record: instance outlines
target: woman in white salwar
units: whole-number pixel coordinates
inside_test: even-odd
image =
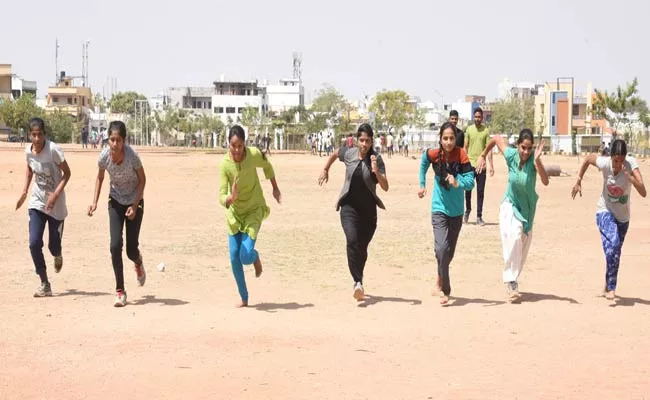
[[[532,239],[532,231],[538,196],[535,189],[538,174],[545,187],[549,182],[549,178],[541,160],[543,141],[538,145],[534,152],[534,157],[530,157],[533,152],[534,138],[532,132],[528,129],[523,129],[519,135],[516,149],[508,146],[506,142],[499,136],[492,138],[477,162],[476,170],[479,174],[485,166],[485,158],[496,145],[504,156],[508,169],[508,182],[505,195],[500,207],[500,228],[503,250],[504,263],[503,278],[509,301],[514,302],[521,300],[518,285],[518,278],[521,273],[526,260]]]

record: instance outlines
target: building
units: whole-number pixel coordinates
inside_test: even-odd
[[[20,98],[24,94],[31,94],[35,99],[37,92],[37,85],[36,81],[28,81],[23,79],[16,75],[12,75],[12,87],[11,92],[14,100]]]
[[[169,105],[173,107],[178,108],[192,112],[194,114],[208,114],[212,113],[212,97],[215,93],[214,87],[170,87],[165,95],[169,101]]]
[[[466,95],[465,98],[465,102],[472,103],[476,103],[481,107],[486,104],[486,98],[485,96],[473,95]]]
[[[162,112],[166,106],[170,104],[171,102],[168,96],[163,93],[157,94],[159,95],[149,97],[148,100],[149,106],[151,111],[155,111]]]
[[[588,83],[586,94],[576,96],[573,78],[567,79],[559,79],[554,82],[546,82],[535,97],[535,119],[536,131],[545,135],[569,135],[573,133],[580,134],[599,134],[606,130],[607,124],[605,119],[594,119],[589,111],[592,107],[595,96],[592,86]]]
[[[299,79],[290,78],[292,79],[281,79],[277,85],[262,85],[263,93],[264,94],[262,104],[266,107],[262,107],[268,112],[273,113],[280,113],[294,107],[300,106],[304,106],[304,88]]]
[[[260,113],[264,113],[268,110],[262,105],[265,97],[265,92],[263,88],[259,86],[257,81],[225,81],[222,76],[222,79],[214,82],[214,93],[211,98],[212,113],[219,117],[224,124],[240,122],[244,109],[248,107],[256,108]]]
[[[13,77],[11,69],[11,64],[0,64],[0,99],[8,99],[8,100],[12,98],[12,77]]]
[[[511,81],[506,77],[498,86],[498,98],[500,99],[507,100],[515,98],[522,100],[536,96],[540,89],[544,87],[544,85],[530,82],[515,82]]]
[[[65,72],[61,72],[61,76],[57,85],[53,87],[48,88],[46,112],[52,112],[57,109],[62,111],[79,120],[86,119],[89,110],[92,105],[92,93],[90,87],[80,86],[75,86],[73,78],[65,76]]]

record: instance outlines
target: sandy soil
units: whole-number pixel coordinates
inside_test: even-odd
[[[540,198],[531,253],[519,286],[524,294],[522,305],[506,304],[501,278],[502,261],[497,216],[506,181],[504,160],[496,157],[497,174],[487,182],[484,218],[489,225],[477,228],[474,214],[462,231],[451,274],[455,304],[444,309],[431,294],[435,268],[429,194],[426,199],[417,199],[418,160],[396,157],[386,161],[391,190],[382,196],[388,210],[381,211],[366,270],[367,301],[359,304],[352,299],[352,284],[346,264],[344,237],[334,205],[343,180],[343,165],[334,164],[329,184],[321,188],[315,183],[325,159],[307,155],[273,155],[272,159],[283,194],[283,205],[272,204],[272,214],[263,227],[257,244],[266,268],[260,280],[247,268],[251,308],[234,309],[238,296],[228,261],[225,223],[217,200],[219,155],[196,152],[184,154],[141,153],[148,179],[141,245],[148,273],[146,286],[138,288],[130,262],[125,270],[129,305],[119,310],[113,307],[114,278],[110,262],[107,212],[102,205],[92,219],[84,214],[91,200],[98,153],[65,146],[73,177],[66,190],[69,210],[64,237],[64,267],[60,275],[51,272],[51,257],[46,253],[55,297],[43,299],[31,298],[38,283],[28,251],[27,209],[13,211],[23,183],[25,158],[14,143],[0,147],[0,276],[2,300],[0,307],[0,399],[233,399],[307,399],[646,398],[650,392],[648,358],[650,354],[650,275],[647,270],[650,226],[648,200],[632,195],[633,218],[623,252],[617,303],[597,297],[604,281],[604,261],[594,215],[602,178],[594,168],[586,175],[583,198],[572,202],[569,195],[574,178],[552,178],[550,187],[537,186]],[[545,157],[574,175],[579,165],[577,158]],[[272,201],[270,183],[263,182],[268,202]],[[168,266],[163,274],[154,268],[161,261]],[[640,168],[647,178],[650,171],[645,161]]]

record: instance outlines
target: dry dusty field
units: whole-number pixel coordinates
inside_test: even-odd
[[[524,296],[522,304],[506,304],[501,278],[502,261],[497,216],[505,185],[505,162],[496,157],[496,176],[487,181],[484,228],[474,225],[475,216],[463,227],[452,269],[453,305],[443,308],[431,294],[435,271],[429,192],[426,200],[417,199],[418,161],[396,156],[386,162],[391,191],[382,195],[388,210],[381,211],[366,270],[367,301],[357,304],[352,297],[352,284],[346,264],[344,237],[334,205],[344,177],[342,164],[332,166],[330,184],[318,188],[316,181],[325,159],[304,154],[272,155],[284,203],[272,205],[271,217],[265,221],[257,244],[264,264],[264,275],[256,280],[251,266],[247,270],[251,307],[236,310],[237,292],[229,265],[223,212],[217,198],[220,155],[199,152],[170,154],[141,151],[147,177],[141,246],[148,272],[147,285],[139,289],[130,263],[124,263],[129,304],[120,310],[113,307],[114,278],[110,262],[107,211],[103,205],[91,219],[84,214],[92,198],[97,152],[64,146],[73,177],[66,189],[69,213],[64,232],[64,268],[59,275],[49,271],[55,297],[42,299],[31,298],[38,284],[28,250],[27,209],[13,211],[23,183],[25,160],[16,143],[0,146],[0,297],[0,399],[537,399],[650,398],[650,278],[649,267],[650,201],[633,194],[632,220],[623,253],[616,304],[596,296],[603,285],[605,266],[594,215],[601,182],[598,171],[591,169],[584,181],[584,197],[572,202],[569,195],[574,178],[552,178],[549,188],[538,185],[540,199],[531,251],[520,284]],[[545,161],[575,175],[579,166],[577,158],[545,157]],[[262,182],[268,202],[273,201],[269,182]],[[650,167],[643,161],[641,171],[650,180]],[[161,261],[168,266],[163,274],[154,268]]]

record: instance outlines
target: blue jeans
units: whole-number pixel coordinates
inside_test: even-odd
[[[36,271],[40,278],[42,283],[48,282],[45,259],[42,249],[44,244],[43,239],[46,223],[48,224],[49,238],[48,248],[52,256],[61,256],[62,252],[62,248],[61,244],[62,240],[64,224],[63,220],[59,221],[48,215],[35,209],[29,209],[29,246],[31,255]]]
[[[234,235],[229,235],[229,250],[230,258],[233,274],[235,278],[240,296],[243,302],[248,302],[248,293],[245,280],[243,266],[252,264],[258,259],[258,253],[254,248],[256,240],[251,238],[245,233],[240,232]]]
[[[601,236],[602,243],[606,261],[606,285],[608,291],[616,290],[618,273],[622,248],[627,231],[629,226],[629,222],[622,223],[615,219],[613,215],[609,212],[597,213],[597,223]]]

